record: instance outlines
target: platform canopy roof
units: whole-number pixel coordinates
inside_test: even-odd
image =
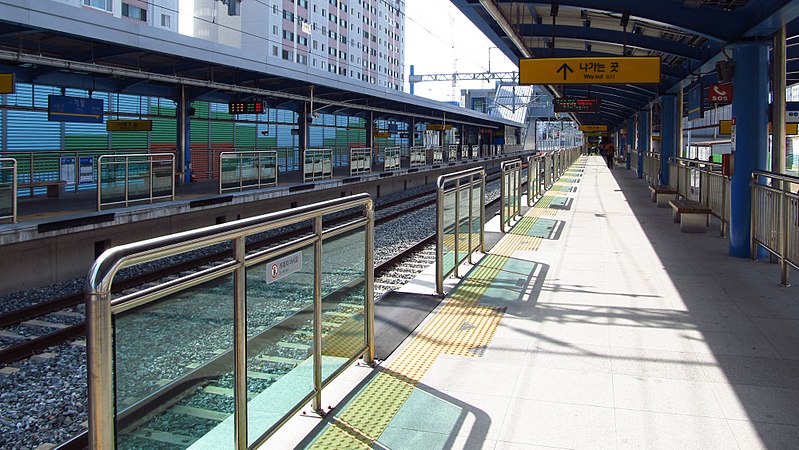
[[[52,1],[30,0],[23,2],[0,0],[0,72],[14,72],[17,82],[31,83],[97,91],[178,99],[182,88],[190,100],[225,102],[263,100],[267,107],[301,111],[312,102],[313,112],[422,123],[454,123],[494,129],[504,126],[523,126],[516,122],[349,78],[310,70],[306,66],[259,60],[238,49],[148,26],[132,26],[129,21]]]
[[[603,124],[616,127],[659,95],[674,91],[707,75],[707,81],[715,81],[715,62],[732,58],[732,48],[737,43],[758,39],[769,41],[782,24],[786,25],[788,61],[787,72],[788,86],[799,81],[799,1],[755,0],[565,0],[543,1],[493,0],[451,0],[455,5],[471,20],[514,62],[522,58],[621,56],[656,56],[661,58],[661,77],[659,84],[577,84],[547,85],[554,96],[602,99],[601,112],[575,114],[577,120],[584,124]]]

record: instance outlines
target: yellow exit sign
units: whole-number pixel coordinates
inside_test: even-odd
[[[451,124],[427,124],[426,127],[427,130],[436,131],[442,131],[449,130],[453,129]]]
[[[13,73],[2,73],[0,76],[0,94],[11,94],[15,92],[15,79]]]
[[[607,131],[608,128],[607,125],[580,125],[578,130],[585,132],[594,132]]]
[[[661,57],[580,57],[578,58],[533,58],[520,60],[520,85],[570,84],[639,84],[660,83]]]
[[[106,123],[106,127],[107,131],[152,131],[152,120],[108,120]]]

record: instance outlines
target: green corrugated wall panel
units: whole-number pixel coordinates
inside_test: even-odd
[[[96,149],[108,149],[108,142],[107,135],[65,135],[64,142],[64,149],[68,151],[82,151]]]
[[[127,131],[125,132],[111,132],[111,138],[112,148],[117,149],[148,149],[148,132],[133,132]]]
[[[153,130],[151,133],[151,137],[152,145],[158,145],[165,146],[163,145],[175,146],[177,141],[177,128],[176,119],[156,118],[153,121]]]
[[[235,138],[234,147],[238,149],[247,150],[255,148],[257,140],[257,127],[253,124],[236,124],[235,129]]]
[[[211,143],[222,143],[233,144],[234,122],[211,122]]]

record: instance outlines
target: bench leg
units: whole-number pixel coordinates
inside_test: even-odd
[[[59,198],[60,196],[61,185],[48,185],[47,188],[47,197],[52,198]]]
[[[660,208],[665,208],[670,207],[669,201],[674,199],[675,198],[674,194],[658,194],[656,195],[657,199],[657,207]]]
[[[674,208],[672,208],[672,218],[674,223],[680,223],[681,218],[680,220],[681,215],[678,209]]]
[[[708,215],[699,213],[681,213],[681,232],[686,233],[705,233],[707,229]]]

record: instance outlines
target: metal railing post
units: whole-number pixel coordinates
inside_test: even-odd
[[[313,380],[314,396],[312,402],[312,409],[322,415],[322,345],[322,282],[321,278],[322,272],[322,239],[323,225],[321,216],[314,217],[314,233],[316,237],[314,244],[314,274],[313,279],[314,283],[313,330],[313,340],[314,344],[313,353]]]
[[[234,240],[234,250],[237,266],[234,272],[234,365],[234,416],[235,426],[234,437],[237,450],[247,450],[247,362],[246,356],[247,336],[246,324],[247,320],[245,248],[246,244],[244,236]]]
[[[472,226],[474,218],[473,213],[473,198],[474,180],[474,176],[470,174],[468,181],[468,233],[467,237],[468,253],[468,262],[473,265],[473,259]]]
[[[375,326],[374,271],[374,209],[371,203],[365,207],[367,222],[366,226],[365,253],[365,328],[367,350],[363,358],[365,364],[373,365],[375,358]]]
[[[787,260],[788,242],[788,237],[790,233],[790,229],[789,218],[787,213],[789,206],[788,186],[790,184],[787,180],[780,183],[782,188],[781,193],[780,211],[778,236],[781,236],[779,247],[780,255],[780,278],[782,286],[789,286],[789,268]]]
[[[480,251],[485,254],[485,175],[483,174],[481,175],[480,196]]]
[[[756,229],[756,224],[755,213],[760,210],[758,209],[759,200],[757,197],[758,191],[756,179],[757,176],[753,173],[750,182],[750,186],[752,194],[751,204],[750,231],[750,257],[753,261],[757,259],[757,247],[756,238],[757,234]]]
[[[86,294],[87,337],[88,401],[89,407],[89,449],[110,449],[114,447],[115,437],[114,405],[112,359],[112,328],[110,304],[111,291],[104,289],[100,292]]]
[[[437,231],[436,236],[436,292],[443,295],[443,246],[444,244],[443,237],[444,219],[443,221],[444,199],[444,189],[442,183],[437,190],[436,226]]]
[[[460,180],[459,178],[455,180],[455,194],[454,192],[455,200],[455,216],[454,239],[454,249],[455,259],[454,276],[459,279],[459,266],[458,262],[459,244],[460,222]]]

